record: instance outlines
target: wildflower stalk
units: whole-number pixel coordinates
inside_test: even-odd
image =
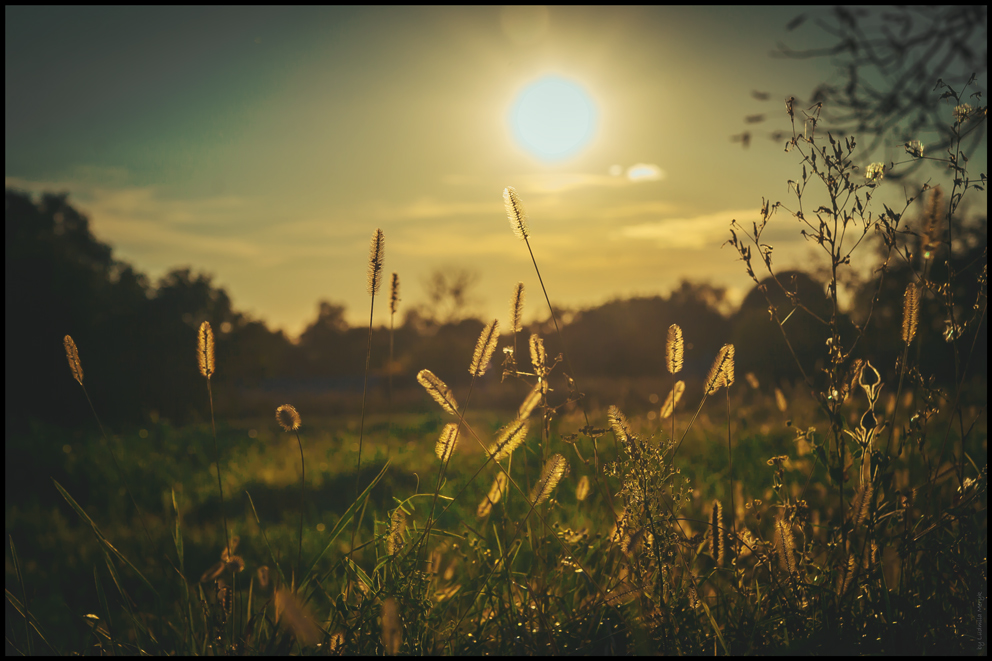
[[[212,397],[211,378],[215,372],[214,337],[210,323],[205,321],[201,324],[198,334],[198,360],[201,373],[206,379],[211,416],[212,431],[215,449],[215,459],[221,510],[225,539],[225,548],[230,548],[230,540],[226,518],[220,469],[219,449],[216,431],[214,407]]]

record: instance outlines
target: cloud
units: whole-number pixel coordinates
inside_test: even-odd
[[[758,211],[754,209],[746,210],[730,210],[689,217],[679,217],[628,225],[619,229],[610,236],[615,240],[654,240],[659,247],[677,249],[698,249],[720,245],[729,238],[729,227],[733,218],[746,223],[751,219],[757,219]]]
[[[637,163],[627,168],[626,175],[631,182],[646,181],[659,181],[665,177],[665,173],[658,166],[653,164]]]

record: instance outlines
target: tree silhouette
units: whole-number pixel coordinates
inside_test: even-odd
[[[936,102],[947,97],[934,88],[941,81],[960,93],[975,76],[966,98],[973,94],[979,101],[986,91],[983,84],[987,70],[987,5],[928,6],[912,6],[877,8],[835,7],[824,16],[813,17],[812,23],[835,41],[825,48],[793,49],[779,42],[772,56],[784,58],[831,58],[837,72],[834,80],[820,82],[806,100],[796,100],[797,107],[822,103],[823,128],[838,135],[855,135],[863,140],[863,156],[868,161],[881,148],[895,148],[900,153],[905,142],[927,136],[927,153],[941,153],[951,144],[950,108]],[[969,136],[964,152],[970,156],[979,148],[984,136],[984,124]],[[916,171],[923,161],[919,160],[907,168],[885,175],[891,178],[904,177]],[[805,23],[811,12],[803,12],[786,25],[788,31],[795,30]],[[768,134],[775,142],[784,139],[782,132]],[[768,100],[768,93],[753,93],[756,99]]]

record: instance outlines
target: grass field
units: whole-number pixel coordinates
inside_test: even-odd
[[[804,158],[803,183],[795,185],[800,219],[808,165],[835,204],[817,228],[833,269],[822,319],[779,279],[761,234],[781,205],[764,203],[763,221],[747,229],[733,222],[731,242],[761,293],[776,285],[787,297],[791,310],[768,303],[768,316],[786,340],[783,362],[794,358],[787,321],[800,308],[830,329],[817,370],[789,384],[759,384],[753,374],[735,374],[735,355],[749,348],[723,345],[704,380],[682,374],[686,339],[677,324],[651,331],[664,338],[667,374],[616,389],[574,373],[567,353],[547,355],[541,336],[522,337],[519,287],[503,336],[494,322],[483,329],[473,355],[447,357],[468,370],[473,381],[452,391],[422,364],[418,404],[384,412],[379,398],[341,417],[311,417],[307,410],[260,411],[256,419],[214,421],[214,338],[208,321],[200,325],[196,355],[203,378],[203,423],[178,429],[162,423],[106,435],[98,422],[71,431],[42,425],[6,438],[6,650],[8,654],[542,654],[971,653],[983,649],[987,561],[987,397],[985,380],[969,372],[987,308],[987,257],[954,267],[953,214],[970,182],[962,164],[948,197],[927,185],[919,194],[929,201],[921,222],[866,211],[884,174],[880,163],[857,175],[849,145],[816,143],[817,108],[808,111],[791,144]],[[843,329],[836,275],[859,245],[851,236],[879,233],[888,249],[878,273],[906,257],[890,342],[902,354],[892,365],[860,352],[864,326]],[[945,305],[949,325],[941,339],[955,365],[951,380],[941,385],[920,370],[920,309]],[[504,192],[508,219],[538,269],[521,200],[510,188]],[[369,290],[374,308],[384,258],[382,231],[374,231],[370,245]],[[85,389],[85,358],[66,335],[69,374]],[[973,279],[975,301],[955,302],[954,279]],[[487,398],[506,387],[512,406],[496,410]],[[973,110],[956,107],[955,135]],[[517,351],[503,352],[502,385],[494,350],[512,345]],[[671,392],[682,396],[672,416],[664,403]],[[560,345],[568,345],[543,292]],[[760,283],[753,269],[760,266],[770,275]],[[897,249],[916,240],[925,250]]]

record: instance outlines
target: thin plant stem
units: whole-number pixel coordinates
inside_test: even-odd
[[[297,572],[300,576],[299,579],[301,583],[303,579],[302,574],[302,540],[304,512],[305,484],[305,463],[304,454],[302,448],[302,443],[298,431],[296,431],[296,435],[301,456],[301,495],[300,516]]]
[[[234,552],[230,548],[230,541],[224,503],[220,469],[219,449],[216,431],[214,409],[210,377],[207,377],[207,385],[209,401],[211,413],[211,421],[215,451],[215,458],[221,509],[225,538],[225,548],[230,553]]]
[[[363,391],[362,409],[360,427],[360,437],[356,476],[355,498],[357,500],[359,493],[361,462],[363,445],[364,425],[365,416],[366,412],[368,376],[370,364],[371,347],[373,326],[372,327],[375,295],[374,289],[371,295],[370,316],[367,350]],[[361,516],[356,519],[356,523],[352,533],[351,549],[354,549],[354,539],[361,522]]]

